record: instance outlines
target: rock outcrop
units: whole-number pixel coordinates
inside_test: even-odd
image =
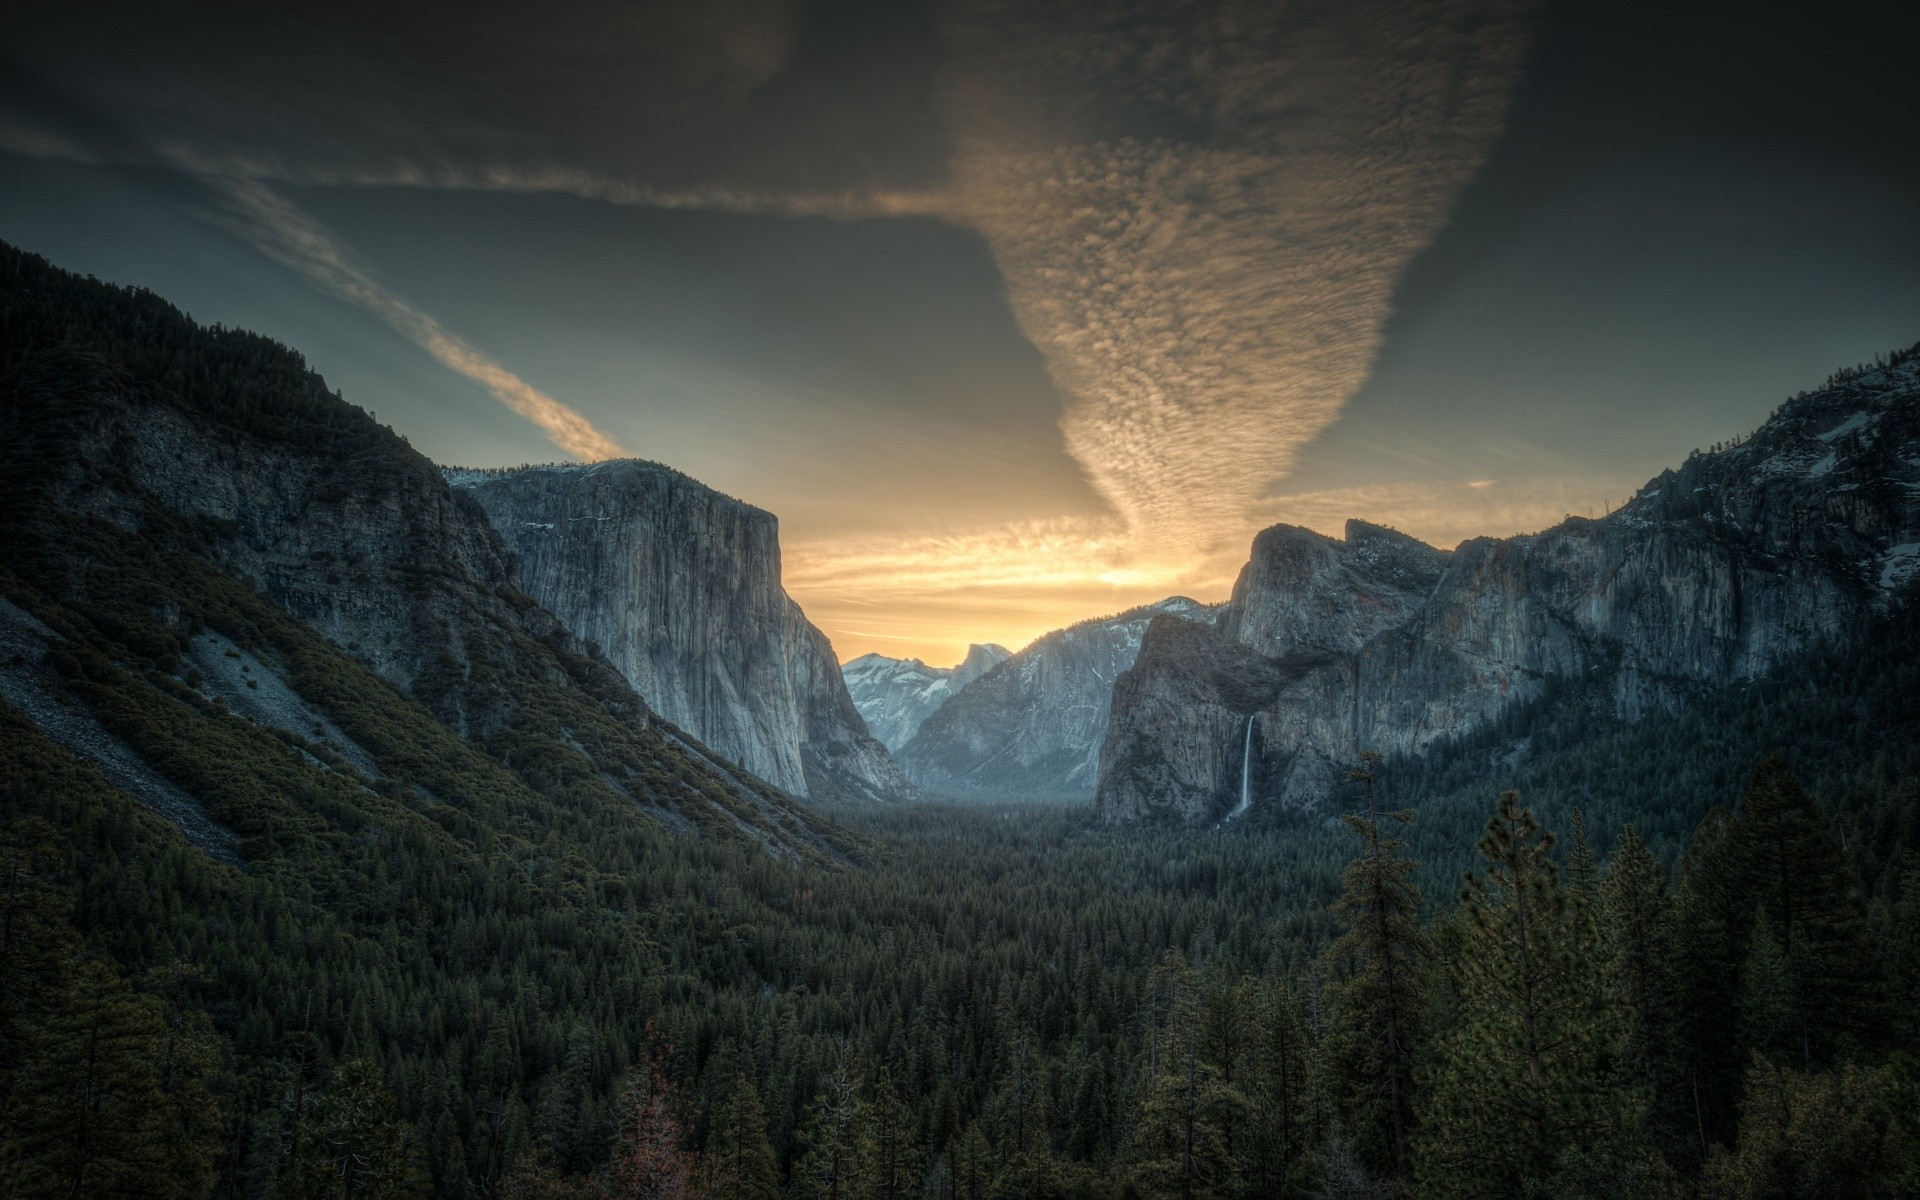
[[[1856,618],[1911,583],[1920,560],[1920,365],[1909,351],[1885,367],[1839,374],[1824,389],[1792,399],[1749,439],[1693,458],[1648,483],[1629,503],[1601,520],[1573,519],[1538,535],[1468,541],[1449,554],[1373,526],[1351,521],[1343,541],[1282,525],[1262,532],[1216,629],[1199,629],[1165,618],[1149,628],[1134,667],[1117,682],[1095,804],[1111,820],[1165,810],[1196,821],[1232,812],[1245,785],[1258,802],[1311,807],[1359,751],[1418,752],[1436,740],[1471,733],[1514,704],[1538,699],[1551,687],[1577,689],[1602,710],[1629,721],[1672,709],[1700,691],[1757,676],[1811,643],[1844,635]]]
[[[911,739],[925,719],[973,681],[1010,656],[1012,652],[996,644],[972,644],[961,663],[951,668],[930,667],[920,659],[897,659],[871,652],[845,664],[842,671],[849,694],[872,734],[891,750],[897,751]]]
[[[1180,596],[1105,618],[1086,621],[1046,635],[986,672],[930,715],[898,756],[913,781],[928,792],[1086,796],[1094,789],[1116,678],[1133,663],[1146,628],[1158,616],[1172,614],[1205,623],[1216,610]]]
[[[770,513],[723,495],[670,468],[631,459],[582,466],[564,465],[497,471],[446,470],[455,489],[476,500],[512,553],[517,584],[581,638],[595,645],[654,709],[718,753],[793,795],[834,802],[894,800],[913,790],[883,745],[871,737],[845,686],[830,644],[781,587],[778,520]]]
[[[356,745],[333,722],[348,713],[439,724],[540,793],[658,820],[672,828],[746,834],[778,852],[827,848],[817,820],[779,791],[711,756],[650,709],[609,663],[515,585],[507,552],[479,505],[401,438],[342,400],[289,349],[249,333],[200,327],[154,295],[75,277],[0,245],[0,300],[9,321],[0,354],[0,497],[9,516],[0,529],[0,589],[49,630],[51,617],[67,623],[42,652],[47,662],[93,652],[95,667],[155,705],[204,704],[280,731],[310,764],[323,753],[360,779],[401,789],[421,774],[422,745],[399,737]],[[0,669],[15,675],[23,711],[69,746],[107,746],[95,758],[145,800],[151,794],[105,742],[35,697],[48,678],[33,653],[16,652]],[[214,836],[156,803],[199,843]],[[479,773],[439,762],[438,774],[471,782]],[[443,794],[420,803],[462,808],[470,797]],[[398,700],[367,699],[367,687],[393,689]],[[140,661],[136,675],[110,663]]]

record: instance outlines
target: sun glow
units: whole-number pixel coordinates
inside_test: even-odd
[[[1214,549],[1199,549],[1106,522],[1064,519],[988,527],[931,537],[801,538],[786,547],[785,585],[815,623],[828,634],[843,661],[871,652],[945,665],[961,660],[970,642],[996,642],[1015,649],[1056,628],[1180,594],[1208,604],[1228,600],[1254,534],[1273,523],[1295,524],[1338,538],[1351,518],[1388,526],[1449,550],[1468,538],[1539,531],[1591,506],[1595,496],[1630,493],[1634,484],[1622,478],[1555,476],[1521,480],[1458,480],[1331,489],[1271,496],[1243,513]]]

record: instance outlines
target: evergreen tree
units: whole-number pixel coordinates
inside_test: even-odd
[[[1218,1066],[1203,1055],[1198,975],[1177,952],[1170,950],[1156,969],[1152,986],[1162,1008],[1146,1065],[1147,1077],[1132,1132],[1130,1152],[1131,1176],[1145,1196],[1194,1200],[1231,1195],[1238,1182],[1238,1168],[1227,1131],[1245,1118],[1246,1099],[1226,1083]]]
[[[1730,1141],[1736,1129],[1745,1058],[1740,1035],[1741,968],[1744,964],[1754,907],[1742,879],[1734,836],[1735,818],[1723,808],[1712,809],[1697,827],[1681,866],[1675,905],[1675,1027],[1678,1034],[1674,1057],[1683,1079],[1692,1132],[1687,1160],[1694,1165],[1704,1162],[1713,1147]]]
[[[1609,996],[1624,1008],[1625,1027],[1618,1051],[1619,1070],[1625,1082],[1649,1093],[1648,1132],[1650,1142],[1665,1155],[1691,1153],[1694,1132],[1684,1075],[1677,1067],[1673,911],[1663,871],[1631,824],[1624,827],[1601,890],[1601,916]]]
[[[1332,1029],[1328,1039],[1329,1072],[1339,1087],[1334,1098],[1363,1162],[1406,1187],[1410,1180],[1410,1149],[1414,1102],[1413,1067],[1424,1031],[1427,946],[1416,924],[1420,892],[1411,880],[1418,865],[1401,854],[1405,841],[1382,834],[1383,819],[1405,827],[1413,822],[1410,810],[1381,815],[1374,809],[1374,774],[1367,768],[1350,774],[1364,785],[1365,811],[1342,818],[1363,843],[1362,854],[1345,869],[1342,894],[1333,907],[1343,929],[1328,953],[1332,967],[1346,977],[1331,991]]]
[[[987,1200],[994,1175],[994,1154],[979,1121],[968,1124],[949,1149],[947,1175],[943,1193],[952,1200]]]
[[[313,1109],[309,1152],[303,1177],[295,1183],[301,1196],[330,1200],[400,1200],[420,1194],[422,1181],[408,1156],[408,1126],[397,1117],[395,1099],[386,1091],[378,1064],[362,1057],[340,1064]]]
[[[1885,923],[1889,964],[1895,999],[1893,1007],[1902,1041],[1909,1047],[1920,1047],[1920,856],[1909,855],[1906,866],[1897,877],[1897,895],[1890,907]]]
[[[714,1112],[704,1159],[711,1195],[742,1200],[778,1200],[780,1190],[777,1163],[767,1132],[764,1108],[758,1091],[743,1073],[736,1071],[723,1101]]]
[[[883,1064],[875,1078],[867,1103],[861,1107],[855,1157],[861,1178],[856,1194],[866,1200],[901,1200],[919,1194],[921,1162],[918,1132],[912,1113],[894,1085],[891,1071]]]
[[[1638,1095],[1606,1078],[1606,1060],[1619,1035],[1612,1011],[1592,1003],[1593,980],[1576,944],[1571,901],[1558,883],[1550,852],[1552,841],[1510,790],[1502,795],[1480,847],[1486,875],[1469,874],[1460,900],[1466,917],[1464,951],[1452,965],[1460,1004],[1459,1023],[1442,1037],[1421,1114],[1419,1173],[1423,1191],[1436,1195],[1515,1196],[1552,1185],[1566,1153],[1603,1147],[1630,1158],[1641,1115]]]
[[[1798,1011],[1800,992],[1795,967],[1776,934],[1765,907],[1759,911],[1749,936],[1748,951],[1742,967],[1739,1029],[1743,1046],[1773,1062],[1784,1062],[1799,1054],[1801,1024]]]
[[[843,1047],[831,1069],[821,1077],[799,1140],[801,1149],[793,1170],[792,1187],[795,1195],[806,1200],[859,1200],[859,1184],[863,1176],[860,1140],[864,1103],[853,1066]]]
[[[97,962],[72,965],[29,1036],[23,1067],[8,1089],[12,1100],[0,1138],[0,1178],[7,1194],[17,1197],[119,1195],[190,1197],[202,1195],[211,1184],[209,1147],[181,1126],[179,1108],[168,1098],[164,1056],[167,1032],[157,999],[137,994],[115,973]],[[192,1086],[184,1077],[175,1086]]]
[[[1735,830],[1735,848],[1745,881],[1777,935],[1794,986],[1791,1023],[1803,1069],[1829,1060],[1842,1048],[1878,1040],[1879,965],[1854,872],[1830,824],[1779,757],[1769,757],[1756,772]]]
[[[68,921],[72,903],[56,879],[63,866],[56,828],[37,818],[17,818],[10,813],[0,828],[0,1110],[7,1103],[7,1082],[17,1079],[31,1032],[29,1017],[36,1021],[60,985],[77,940]]]
[[[1897,1165],[1888,1161],[1895,1144],[1890,1137],[1889,1083],[1886,1071],[1868,1071],[1850,1064],[1823,1073],[1799,1071],[1755,1058],[1748,1080],[1736,1147],[1732,1153],[1715,1152],[1700,1181],[1703,1200],[1850,1200],[1875,1194],[1873,1184]]]
[[[1305,1011],[1297,993],[1282,981],[1269,987],[1261,1001],[1258,1049],[1249,1095],[1252,1117],[1247,1191],[1252,1195],[1277,1197],[1297,1192],[1305,1183],[1310,1156],[1319,1139],[1319,1103],[1317,1074]]]
[[[667,1078],[663,1059],[671,1047],[654,1047],[627,1087],[610,1172],[613,1195],[619,1200],[687,1200],[691,1196],[696,1164],[686,1145],[686,1133],[675,1088]]]

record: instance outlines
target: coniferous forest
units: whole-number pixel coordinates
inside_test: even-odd
[[[1477,742],[1416,763],[1356,762],[1339,822],[1278,823],[1238,836],[1176,827],[1110,831],[1059,805],[937,806],[842,817],[843,863],[785,864],[748,848],[598,829],[569,844],[535,811],[512,840],[477,849],[376,802],[304,820],[295,783],[271,800],[275,859],[246,871],[218,862],[5,711],[0,1170],[7,1195],[692,1197],[1903,1196],[1919,1188],[1920,833],[1913,775],[1916,618],[1908,608],[1873,631],[1886,656],[1822,652],[1659,727],[1595,727],[1504,775]],[[182,719],[179,739],[227,737],[227,754],[274,755],[270,738],[213,714]]]
[[[1245,826],[1101,825],[1082,805],[939,802],[782,817],[788,842],[729,834],[757,813],[650,723],[611,721],[623,694],[576,643],[471,635],[458,668],[435,661],[406,692],[230,572],[232,529],[151,508],[132,537],[97,514],[134,489],[118,464],[50,453],[138,399],[152,421],[203,421],[238,456],[302,452],[330,465],[316,504],[434,475],[398,439],[320,388],[295,355],[261,338],[195,326],[151,296],[77,280],[17,254],[0,323],[0,413],[8,427],[0,574],[9,642],[8,679],[55,686],[231,836],[199,841],[46,732],[79,709],[0,704],[0,1194],[25,1198],[908,1197],[1894,1197],[1920,1194],[1920,619],[1911,599],[1751,680],[1632,724],[1570,685],[1417,758],[1359,757],[1322,809],[1257,809]],[[370,773],[336,754],[334,734],[253,720],[207,689],[188,652],[215,635],[256,687],[269,668],[378,763]],[[397,573],[408,596],[430,598],[455,567],[441,561]],[[328,582],[357,565],[313,560],[275,568]],[[706,826],[663,806],[676,796],[705,796]],[[518,612],[533,606],[502,585],[489,594]]]

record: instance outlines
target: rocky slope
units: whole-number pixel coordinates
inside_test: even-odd
[[[108,765],[136,742],[155,755],[192,728],[208,739],[255,746],[226,723],[272,732],[297,755],[289,779],[311,769],[385,788],[425,812],[483,804],[534,796],[563,807],[623,812],[681,829],[746,834],[777,849],[824,846],[816,821],[779,792],[706,753],[693,738],[653,713],[608,663],[514,585],[507,552],[479,507],[397,436],[330,392],[295,353],[253,334],[200,327],[151,294],[82,280],[0,245],[0,463],[7,520],[0,524],[0,583],[18,636],[38,641],[0,667],[16,679],[5,695],[44,728],[87,724],[58,710],[83,696],[119,744],[77,734],[64,742]],[[175,762],[182,779],[208,766],[192,754]],[[45,695],[54,668],[70,695]]]
[[[1920,557],[1920,365],[1910,351],[1885,367],[1838,374],[1825,388],[1793,398],[1748,440],[1689,461],[1651,481],[1623,508],[1601,520],[1572,519],[1539,535],[1468,541],[1449,554],[1355,521],[1342,542],[1285,526],[1262,532],[1218,627],[1204,628],[1163,616],[1147,632],[1136,664],[1117,683],[1095,803],[1108,818],[1125,819],[1163,810],[1197,821],[1231,813],[1245,788],[1259,804],[1316,805],[1337,773],[1360,751],[1407,752],[1481,728],[1505,709],[1559,687],[1576,689],[1604,711],[1632,721],[1670,708],[1706,689],[1758,675],[1810,642],[1837,637],[1911,581]]]
[[[826,801],[892,800],[913,792],[884,746],[872,738],[849,696],[830,645],[781,587],[777,518],[657,464],[620,459],[587,466],[545,466],[506,471],[447,470],[448,481],[479,503],[513,555],[517,583],[580,637],[597,646],[652,707],[714,750],[794,795]]]
[[[925,719],[973,681],[1013,653],[998,644],[972,644],[962,662],[951,668],[930,667],[919,659],[897,659],[875,653],[866,654],[844,665],[842,672],[849,694],[873,735],[891,750],[897,751],[909,741]]]
[[[1046,635],[982,675],[929,716],[899,752],[899,761],[917,785],[934,792],[1022,795],[1088,795],[1096,784],[1099,752],[1107,725],[1115,679],[1132,664],[1148,625],[1158,616],[1173,614],[1201,623],[1210,620],[1216,610],[1180,596],[1105,618],[1086,621]]]

